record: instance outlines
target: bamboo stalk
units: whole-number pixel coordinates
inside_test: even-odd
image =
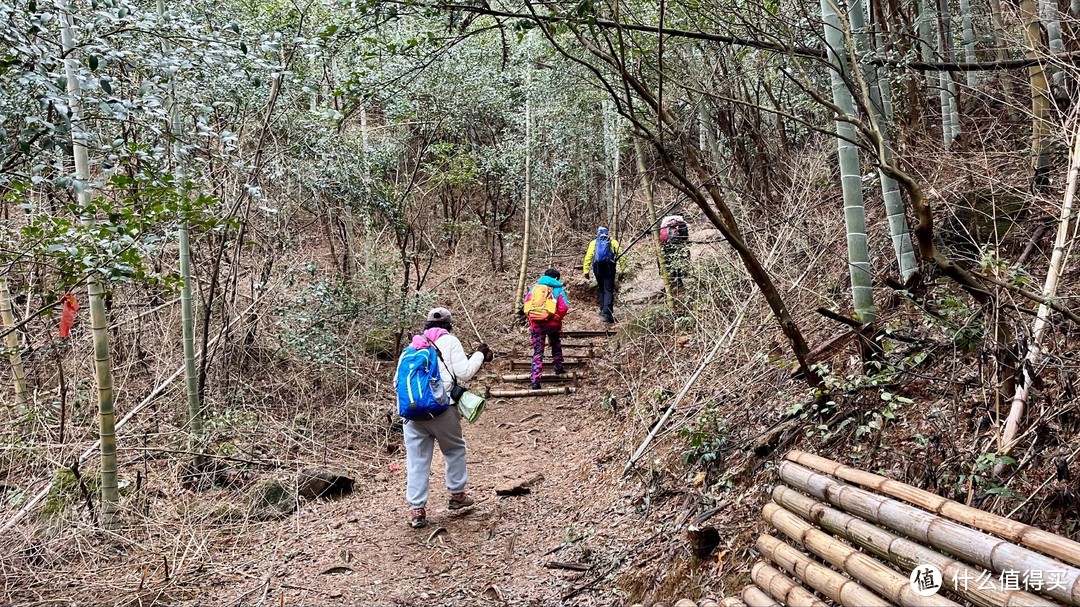
[[[721,599],[718,603],[719,607],[745,607],[745,604],[737,597],[726,597]],[[707,603],[703,603],[701,607],[715,607],[715,604],[711,606]]]
[[[194,330],[194,307],[192,297],[190,265],[190,225],[186,215],[179,226],[179,267],[181,283],[182,339],[185,369],[185,384],[187,400],[188,429],[191,435],[189,449],[196,454],[193,459],[195,466],[203,465],[203,435],[202,412],[195,361]],[[181,139],[182,122],[175,92],[175,82],[170,81],[170,89],[167,104],[169,108],[174,168],[174,180],[176,188],[182,195],[185,203],[189,202],[183,155],[184,151]],[[164,19],[165,11],[164,0],[157,0],[157,14],[159,19]],[[162,44],[165,55],[171,54],[171,45],[165,37]]]
[[[781,607],[781,605],[760,588],[754,585],[749,585],[744,587],[741,593],[742,600],[747,607]]]
[[[1080,565],[1080,543],[1029,525],[964,505],[910,485],[850,467],[822,457],[801,451],[793,451],[787,454],[786,459],[807,467],[874,490],[880,493],[914,504],[948,519],[974,527],[1055,557],[1073,565]]]
[[[105,306],[105,288],[99,278],[95,276],[86,281],[90,312],[99,418],[99,436],[101,463],[100,496],[100,523],[105,530],[116,528],[119,503],[115,432],[115,396],[109,346],[108,321]],[[73,16],[69,11],[72,7],[61,7],[59,11],[62,45],[71,120],[71,138],[78,204],[81,209],[88,209],[91,203],[93,186],[90,181],[89,158],[83,108],[81,102],[81,87],[77,74],[78,62],[74,54]],[[81,218],[83,224],[91,228],[97,221],[88,210]]]
[[[1080,570],[1028,549],[954,522],[893,499],[883,497],[843,483],[813,471],[790,461],[785,461],[779,467],[779,476],[788,484],[871,522],[885,526],[919,542],[950,553],[998,573],[1005,571],[1018,572],[1040,570],[1047,581],[1052,576],[1057,579],[1054,584],[1048,584],[1043,594],[1073,605],[1080,605]]]
[[[877,560],[860,552],[848,544],[818,529],[775,503],[769,502],[763,508],[763,518],[776,528],[812,552],[888,599],[904,607],[960,607],[957,603],[938,595],[927,597],[916,594],[908,579]]]
[[[908,572],[922,564],[932,564],[942,572],[945,587],[963,598],[983,607],[1055,607],[1055,603],[1028,592],[1003,590],[999,581],[992,577],[982,579],[983,571],[971,568],[961,562],[826,505],[783,485],[778,485],[772,492],[773,500],[788,510],[887,559]]]
[[[1036,378],[1033,376],[1034,368],[1042,350],[1042,338],[1050,316],[1050,308],[1045,304],[1040,304],[1033,326],[1025,357],[1022,366],[1022,380],[1018,382],[1004,426],[998,452],[1003,455],[1010,453],[1015,445],[1015,439],[1028,397],[1029,391]],[[1077,187],[1077,178],[1080,171],[1080,119],[1073,136],[1074,144],[1067,179],[1067,185],[1063,201],[1053,250],[1042,292],[1043,297],[1052,298],[1057,294],[1059,278],[1062,274],[1067,255],[1065,250],[1069,232],[1073,203]],[[1000,474],[1005,466],[999,461],[994,469],[994,474]]]
[[[751,578],[756,585],[764,590],[775,599],[788,607],[829,607],[827,604],[786,576],[783,572],[762,562],[757,562],[751,570]]]
[[[7,332],[5,339],[5,346],[8,351],[8,355],[13,375],[16,408],[21,414],[28,401],[24,365],[19,348],[18,332],[12,330]],[[0,276],[0,320],[4,329],[11,329],[15,324],[10,293],[6,276]]]
[[[851,579],[808,557],[793,547],[770,535],[762,534],[754,545],[758,552],[785,571],[795,576],[828,598],[846,607],[895,607],[888,602]]]
[[[585,377],[577,372],[569,372],[562,375],[541,376],[542,381],[571,381]],[[499,378],[501,381],[512,382],[522,382],[531,381],[531,374],[508,374],[506,375],[500,375]]]
[[[534,390],[530,389],[502,390],[489,390],[486,397],[493,398],[522,398],[540,396],[546,396],[572,394],[577,391],[575,387],[542,388]]]

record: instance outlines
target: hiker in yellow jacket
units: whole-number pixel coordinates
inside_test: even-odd
[[[589,245],[583,261],[583,274],[588,280],[590,272],[596,276],[598,291],[598,300],[600,315],[605,323],[614,323],[613,312],[614,296],[617,273],[625,267],[625,263],[620,257],[621,249],[617,240],[611,238],[606,227],[599,227],[597,236]]]

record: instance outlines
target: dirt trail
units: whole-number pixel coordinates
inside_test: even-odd
[[[474,605],[481,601],[516,604],[553,604],[585,585],[595,583],[565,604],[622,603],[621,595],[610,587],[614,546],[639,533],[621,515],[628,511],[618,487],[626,447],[616,444],[612,415],[599,403],[611,376],[607,338],[595,338],[597,357],[586,367],[587,378],[577,380],[578,392],[573,395],[491,400],[479,423],[464,426],[468,444],[469,491],[479,502],[472,509],[452,513],[447,510],[442,458],[437,449],[433,467],[428,527],[414,531],[406,523],[404,451],[372,454],[352,496],[333,501],[308,503],[290,520],[260,526],[257,531],[236,538],[235,548],[249,556],[234,563],[235,574],[222,574],[218,586],[205,588],[208,593],[245,603],[262,601],[267,604],[431,605]],[[523,360],[529,344],[524,332],[493,345],[499,352],[514,353],[487,365],[471,386],[504,386],[496,375],[510,372],[509,358]],[[578,288],[571,294],[580,295],[564,329],[602,329],[587,293]],[[526,496],[497,497],[494,489],[508,481],[540,476]],[[544,568],[549,560],[584,562],[592,567],[585,572]],[[399,431],[390,443],[401,445]]]

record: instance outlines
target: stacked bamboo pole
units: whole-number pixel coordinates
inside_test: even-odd
[[[977,509],[891,479],[849,467],[828,459],[801,451],[791,451],[785,458],[807,467],[868,488],[886,495],[914,504],[948,519],[968,525],[1044,553],[1076,566],[1080,566],[1080,543],[1022,523]]]
[[[893,499],[883,497],[838,481],[813,471],[791,461],[784,461],[779,468],[779,474],[784,483],[869,521],[889,528],[918,542],[949,553],[998,573],[1009,571],[1017,572],[1038,570],[1055,578],[1054,584],[1048,583],[1042,593],[1071,605],[1080,606],[1080,570],[1028,549],[961,525],[945,518]]]
[[[767,503],[763,510],[764,519],[777,529],[810,551],[846,573],[880,595],[903,607],[961,607],[956,603],[940,595],[927,597],[916,594],[908,579],[875,559],[860,552],[848,544],[825,533],[775,503]]]
[[[744,604],[748,607],[781,607],[780,604],[761,589],[755,585],[749,585],[743,588],[741,595]]]
[[[846,607],[894,607],[890,603],[868,590],[857,582],[811,559],[796,549],[772,536],[763,534],[758,537],[755,547],[758,552],[785,571],[795,576],[828,598]]]
[[[945,587],[965,599],[983,607],[1054,607],[1055,603],[1028,592],[1003,590],[1000,582],[992,577],[982,579],[983,571],[973,569],[958,561],[833,508],[782,485],[774,488],[771,496],[777,504],[807,520],[813,522],[827,530],[851,541],[890,561],[905,571],[910,571],[919,565],[928,564],[936,566],[942,573]],[[979,580],[978,584],[969,582]]]
[[[762,562],[758,562],[752,567],[751,578],[755,585],[764,590],[773,598],[788,607],[830,607],[780,571]]]

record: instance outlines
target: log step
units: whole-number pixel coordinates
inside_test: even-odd
[[[532,361],[528,360],[523,361],[519,360],[511,361],[511,370],[518,370],[531,369]],[[582,360],[564,360],[563,366],[569,368],[582,366],[586,364],[586,361]],[[553,365],[553,363],[549,360],[544,360],[544,366]]]
[[[574,330],[572,331],[563,331],[561,336],[568,338],[585,338],[606,337],[614,335],[614,331],[604,330]]]
[[[590,350],[594,348],[593,343],[569,343],[563,342],[561,345],[563,349],[588,349]]]
[[[555,388],[543,388],[535,390],[529,389],[510,389],[512,390],[489,389],[487,393],[487,397],[492,398],[522,398],[540,396],[547,396],[571,394],[575,392],[577,388],[564,386]]]
[[[581,373],[575,372],[571,372],[561,375],[542,375],[541,381],[571,381],[585,377]],[[499,376],[501,381],[512,382],[524,382],[531,381],[531,374],[507,374]]]
[[[587,348],[589,349],[577,350],[567,353],[576,358],[590,358],[599,357],[601,353],[591,348]],[[519,352],[519,355],[529,357],[533,356],[530,350],[525,352]],[[545,361],[550,359],[550,349],[545,357]]]

